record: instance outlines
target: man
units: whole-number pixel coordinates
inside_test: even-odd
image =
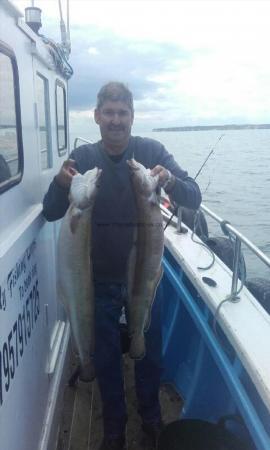
[[[133,158],[152,170],[152,175],[159,175],[159,184],[178,204],[195,209],[199,207],[201,199],[200,191],[194,180],[188,176],[187,172],[183,171],[160,143],[155,140],[131,136],[134,113],[132,93],[120,82],[111,82],[101,88],[98,94],[95,112],[95,121],[99,126],[102,140],[94,144],[84,145],[71,152],[71,159],[67,160],[52,182],[44,199],[44,216],[50,221],[63,217],[69,205],[68,193],[72,178],[76,171],[83,173],[96,166],[102,169],[100,183],[92,215],[92,254],[95,295],[95,348],[94,363],[103,405],[104,437],[100,450],[123,449],[125,445],[125,428],[127,420],[122,371],[122,362],[120,342],[119,320],[127,295],[126,282],[127,262],[132,243],[133,231],[130,224],[136,223],[136,205],[126,160]],[[150,327],[146,334],[146,356],[141,360],[135,362],[135,375],[139,414],[142,418],[142,429],[155,440],[161,425],[160,405],[158,397],[161,367],[161,333],[160,312],[161,294],[159,288],[152,310]]]

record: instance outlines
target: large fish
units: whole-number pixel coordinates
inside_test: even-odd
[[[92,263],[90,258],[91,250],[91,215],[98,187],[98,180],[101,171],[97,168],[87,171],[84,175],[78,174],[74,175],[72,181],[70,191],[70,205],[62,221],[58,242],[58,294],[66,310],[70,322],[74,342],[80,361],[80,379],[84,381],[91,381],[94,377],[94,370],[92,361],[90,357],[94,351],[94,296],[92,278]]]
[[[164,241],[163,220],[156,194],[156,190],[158,183],[158,176],[154,177],[150,175],[150,169],[147,169],[141,164],[133,159],[127,162],[129,166],[136,200],[137,210],[137,225],[135,228],[134,243],[130,254],[128,268],[128,323],[131,340],[129,353],[131,358],[136,359],[141,359],[145,354],[145,346],[144,333],[150,324],[151,310],[157,287],[162,276],[162,260],[164,245]]]

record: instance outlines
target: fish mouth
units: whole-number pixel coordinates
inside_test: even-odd
[[[129,160],[126,161],[131,171],[138,171],[139,169],[138,165],[137,165],[135,160],[133,159]]]

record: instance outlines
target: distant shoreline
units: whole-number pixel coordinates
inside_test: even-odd
[[[231,124],[233,125],[220,125],[198,126],[185,126],[175,127],[159,128],[155,128],[151,131],[159,132],[166,131],[196,131],[217,130],[231,130],[252,129],[270,129],[270,124],[253,124],[237,125]]]

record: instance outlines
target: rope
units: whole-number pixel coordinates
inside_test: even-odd
[[[64,50],[60,44],[57,44],[52,40],[43,35],[40,35],[40,36],[45,44],[49,46],[49,49],[52,56],[54,60],[56,67],[63,75],[66,79],[69,79],[73,74],[73,70],[71,66],[68,62]]]
[[[200,210],[198,209],[195,214],[194,221],[193,230],[192,228],[191,240],[195,243],[201,246],[207,250],[210,254],[212,256],[212,260],[210,264],[209,265],[205,267],[197,266],[197,269],[202,270],[208,270],[214,266],[216,255],[208,245],[195,239],[196,233],[199,228],[203,233],[203,230],[201,226],[200,217]],[[203,234],[201,239],[204,240],[208,237],[207,236]]]
[[[194,224],[191,236],[191,240],[195,243],[201,246],[207,250],[210,254],[212,256],[212,260],[210,264],[206,267],[197,266],[197,269],[202,270],[208,270],[214,265],[215,261],[215,255],[211,248],[209,248],[206,244],[195,239],[196,233],[196,232],[198,229],[198,225],[200,225],[200,221],[199,210],[197,210],[195,214],[194,220]],[[205,237],[207,236],[202,236]]]

